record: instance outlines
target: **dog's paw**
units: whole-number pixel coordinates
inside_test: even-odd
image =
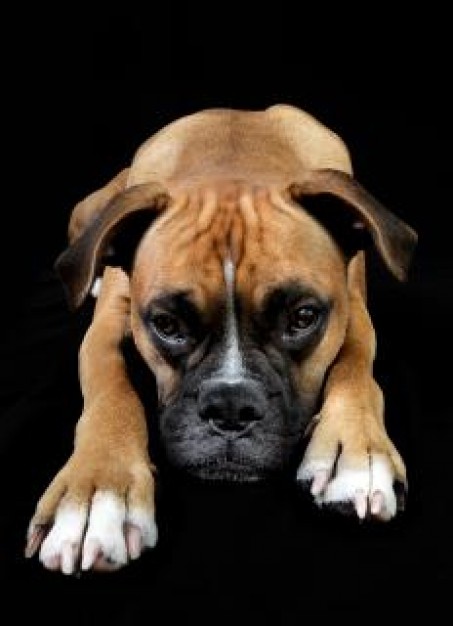
[[[70,461],[56,477],[38,503],[35,515],[30,523],[25,554],[29,558],[39,551],[39,559],[47,569],[60,571],[71,575],[79,570],[113,571],[123,566],[130,560],[137,559],[145,548],[153,548],[157,540],[157,529],[154,516],[154,483],[152,474],[146,463],[123,471],[117,466],[113,472],[81,470],[80,465]]]
[[[310,487],[311,493],[319,506],[329,506],[345,513],[354,513],[361,519],[368,517],[384,521],[391,520],[404,505],[404,494],[406,486],[406,474],[404,464],[395,447],[388,437],[383,427],[375,423],[374,427],[347,428],[341,433],[341,422],[321,419],[313,434],[297,473],[297,480]]]

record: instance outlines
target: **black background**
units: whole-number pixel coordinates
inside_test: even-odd
[[[313,17],[304,5],[260,7],[246,14],[244,6],[210,4],[210,8],[165,6],[140,13],[133,5],[101,15],[80,7],[11,15],[5,23],[12,39],[5,56],[3,157],[7,164],[3,179],[1,377],[0,463],[2,487],[0,565],[3,586],[18,615],[50,619],[77,618],[80,623],[159,624],[175,615],[194,621],[294,624],[314,616],[347,616],[352,620],[406,616],[424,607],[434,616],[446,606],[451,554],[446,511],[451,494],[450,452],[452,429],[448,395],[451,361],[449,343],[452,297],[450,233],[450,104],[447,99],[450,72],[447,18],[434,10],[397,16],[388,10],[368,7],[366,13],[334,14],[325,6]],[[341,135],[350,148],[357,179],[378,198],[419,232],[420,242],[407,285],[400,285],[372,260],[370,276],[370,306],[378,335],[377,377],[386,392],[388,428],[408,465],[410,492],[406,513],[387,526],[359,524],[317,511],[291,484],[248,488],[189,484],[178,478],[163,477],[159,490],[160,544],[155,551],[117,575],[71,579],[45,572],[37,563],[22,559],[25,529],[37,498],[71,451],[73,428],[81,408],[77,377],[77,346],[89,320],[90,304],[74,316],[67,311],[61,288],[52,273],[52,262],[65,245],[66,226],[72,205],[126,166],[137,146],[150,134],[177,117],[209,106],[261,109],[281,101],[303,107]]]

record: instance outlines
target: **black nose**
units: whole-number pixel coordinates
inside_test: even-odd
[[[241,434],[248,430],[258,421],[264,417],[266,402],[264,391],[258,382],[251,380],[240,380],[232,382],[220,379],[212,379],[201,384],[199,392],[199,414],[202,419],[209,422],[216,432],[227,435]]]

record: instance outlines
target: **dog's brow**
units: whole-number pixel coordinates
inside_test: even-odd
[[[142,318],[147,319],[153,310],[157,308],[160,309],[189,318],[194,316],[199,317],[199,313],[198,308],[194,302],[190,290],[176,290],[174,291],[166,291],[153,298],[146,308],[142,312]]]
[[[328,307],[330,303],[329,299],[319,293],[310,286],[299,280],[293,280],[271,288],[267,292],[264,297],[260,308],[263,313],[268,314],[278,311],[285,307],[296,304],[300,299],[313,299]]]

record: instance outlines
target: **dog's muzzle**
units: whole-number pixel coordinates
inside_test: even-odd
[[[161,440],[170,464],[202,479],[248,482],[267,478],[288,468],[300,445],[309,414],[299,401],[295,393],[285,381],[263,381],[250,376],[235,380],[205,376],[201,380],[197,376],[192,385],[188,385],[174,402],[162,410],[160,417]]]

